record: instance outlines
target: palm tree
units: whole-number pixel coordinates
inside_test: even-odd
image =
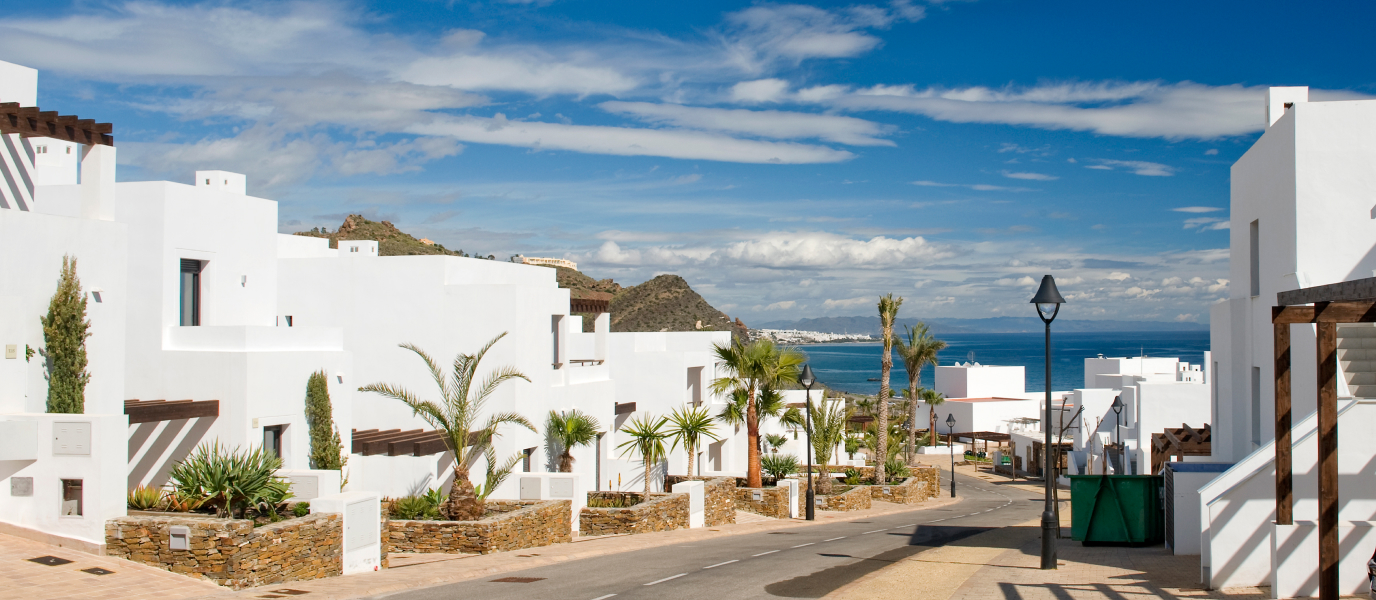
[[[430,425],[441,432],[455,459],[453,464],[454,480],[443,511],[450,520],[476,520],[482,518],[484,511],[483,501],[476,496],[469,475],[472,467],[497,435],[497,426],[507,423],[519,425],[536,432],[535,427],[523,416],[514,412],[499,412],[488,415],[486,421],[479,425],[485,403],[501,384],[514,379],[530,380],[525,375],[511,367],[501,367],[488,374],[475,389],[478,368],[484,356],[507,333],[503,332],[492,339],[475,354],[459,354],[454,361],[452,374],[447,378],[439,366],[425,351],[407,342],[399,346],[415,353],[424,361],[440,391],[441,401],[422,400],[402,387],[384,383],[372,383],[358,389],[362,392],[372,392],[403,402]]]
[[[795,349],[777,346],[766,338],[747,343],[736,340],[727,345],[714,345],[714,352],[726,375],[713,380],[711,389],[714,393],[723,394],[740,390],[744,392],[745,402],[744,421],[747,427],[747,487],[762,487],[759,440],[759,408],[757,404],[761,389],[773,389],[787,381],[796,381],[800,365],[804,362],[805,356]]]
[[[670,434],[663,429],[669,419],[661,417],[657,421],[651,414],[633,420],[622,427],[621,431],[627,434],[631,438],[617,447],[623,449],[622,456],[633,452],[641,456],[644,469],[644,493],[647,497],[651,491],[650,483],[653,466],[668,454],[664,443]]]
[[[714,419],[705,407],[684,407],[674,409],[668,419],[671,426],[667,433],[673,440],[671,450],[682,444],[688,456],[687,461],[687,475],[692,477],[696,452],[706,438],[716,441],[721,440],[714,432]]]
[[[843,401],[836,399],[829,401],[825,399],[812,406],[811,413],[812,428],[811,435],[814,457],[818,467],[817,484],[817,493],[825,494],[830,492],[832,482],[827,465],[832,458],[834,452],[845,436],[846,425],[852,414]]]
[[[780,434],[768,434],[764,436],[764,438],[769,447],[770,446],[773,453],[777,453],[779,449],[785,445],[788,440],[787,436]]]
[[[911,423],[907,441],[909,460],[911,462],[914,445],[917,417],[917,400],[921,386],[921,370],[928,364],[936,365],[939,352],[947,347],[946,342],[933,338],[926,323],[918,322],[915,327],[906,327],[906,340],[900,336],[896,341],[896,349],[905,366],[909,381],[908,394],[911,401],[909,406]],[[933,412],[932,423],[935,418]]]
[[[559,472],[572,472],[574,459],[571,452],[574,447],[591,445],[597,440],[597,429],[601,426],[595,418],[576,409],[570,411],[558,412],[551,410],[547,418],[546,432],[561,448],[559,459]]]
[[[936,417],[935,408],[945,402],[945,399],[943,395],[931,389],[923,388],[921,391],[921,398],[929,407],[929,445],[935,445],[937,440],[936,425]]]
[[[903,298],[896,298],[890,293],[881,297],[878,303],[878,309],[882,327],[883,349],[881,357],[881,376],[878,400],[877,429],[887,433],[889,419],[890,375],[893,364],[892,353],[894,342],[894,323]],[[886,482],[884,461],[887,456],[887,436],[879,436],[875,469],[875,481]]]

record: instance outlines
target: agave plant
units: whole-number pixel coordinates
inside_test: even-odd
[[[890,481],[906,478],[910,475],[910,470],[906,462],[896,454],[885,461],[885,473]],[[883,483],[876,480],[877,484]]]
[[[155,508],[161,503],[162,493],[162,489],[140,485],[128,492],[128,496],[127,500],[128,508],[138,510],[150,510]]]
[[[250,450],[230,449],[216,441],[208,444],[202,444],[190,456],[173,467],[169,473],[174,489],[173,495],[184,499],[204,498],[204,505],[215,507],[217,516],[243,517],[246,508],[265,502],[280,503],[291,497],[288,483],[274,474],[281,466],[281,459],[275,454],[260,447]]]
[[[409,496],[396,500],[391,507],[391,512],[394,518],[401,520],[438,520],[440,516],[438,506],[432,503],[424,496]]]
[[[797,456],[792,454],[769,454],[761,458],[762,467],[764,471],[777,479],[781,479],[786,477],[791,474],[798,472],[799,468],[799,461]]]

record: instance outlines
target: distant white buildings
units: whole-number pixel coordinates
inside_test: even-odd
[[[730,342],[730,332],[611,333],[604,312],[586,334],[551,269],[451,256],[379,256],[377,241],[343,241],[333,250],[325,239],[278,234],[278,203],[248,195],[245,176],[221,171],[197,171],[192,185],[162,181],[115,183],[115,148],[7,134],[0,141],[0,252],[8,257],[0,270],[0,465],[0,509],[0,527],[55,536],[92,547],[104,543],[104,520],[125,514],[125,490],[141,484],[163,485],[170,467],[203,442],[274,448],[294,474],[309,469],[309,435],[303,412],[307,377],[325,372],[337,426],[348,457],[348,488],[398,496],[446,485],[452,472],[428,425],[399,402],[356,390],[372,381],[398,384],[427,399],[439,394],[421,359],[397,345],[410,342],[428,351],[446,370],[456,354],[475,352],[496,335],[506,332],[484,361],[481,374],[509,365],[528,377],[499,387],[486,410],[519,412],[542,429],[549,411],[579,409],[599,419],[602,433],[594,446],[573,451],[582,491],[612,488],[640,489],[643,470],[638,457],[622,455],[620,427],[629,419],[698,404],[718,413],[725,403],[707,389],[717,374],[711,346]],[[39,322],[54,291],[64,254],[76,258],[93,332],[87,343],[91,376],[83,415],[46,415],[44,340]],[[517,471],[553,471],[555,449],[543,434],[504,426],[495,444],[498,457],[522,456]],[[745,472],[745,432],[723,425],[719,441],[700,449],[697,471]],[[36,71],[0,62],[0,103],[36,104]],[[680,449],[652,472],[684,473],[686,457]],[[517,497],[516,475],[492,497]],[[487,467],[480,462],[472,476],[480,483]]]
[[[878,339],[866,334],[837,334],[811,331],[789,330],[759,329],[750,331],[752,338],[761,339],[768,339],[778,344],[792,345],[801,344],[859,342],[869,342]]]
[[[566,259],[535,257],[528,257],[518,254],[510,257],[510,262],[520,264],[560,267],[577,270],[577,263]]]

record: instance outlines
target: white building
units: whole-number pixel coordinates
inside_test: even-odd
[[[1201,575],[1210,588],[1245,585],[1270,585],[1275,598],[1317,594],[1317,495],[1315,417],[1316,346],[1313,325],[1291,325],[1294,526],[1275,526],[1273,325],[1270,317],[1278,292],[1372,277],[1376,272],[1376,215],[1371,206],[1376,193],[1376,101],[1308,102],[1308,88],[1271,88],[1265,100],[1266,131],[1232,168],[1230,298],[1210,311],[1216,423],[1213,434],[1214,461],[1237,464],[1201,489],[1201,512],[1203,516]],[[1339,326],[1339,438],[1341,573],[1342,594],[1366,593],[1365,563],[1376,544],[1376,483],[1371,466],[1376,455],[1369,429],[1376,418],[1370,382],[1376,381],[1376,371],[1362,351],[1373,331],[1370,325]]]
[[[250,196],[244,175],[210,170],[196,172],[194,183],[115,182],[115,148],[6,134],[0,140],[0,251],[13,258],[0,265],[0,433],[0,487],[20,493],[0,496],[0,528],[32,535],[57,535],[66,543],[93,548],[104,542],[104,520],[123,515],[126,489],[140,484],[163,485],[170,467],[201,443],[216,440],[232,446],[268,445],[280,452],[286,469],[307,469],[310,439],[303,414],[307,377],[322,370],[328,378],[336,425],[347,449],[354,430],[425,430],[430,428],[398,402],[356,390],[370,381],[398,384],[426,398],[439,395],[421,360],[397,344],[416,343],[446,367],[459,352],[474,352],[500,332],[508,334],[489,353],[480,372],[511,365],[530,379],[502,385],[486,409],[520,412],[542,430],[549,411],[577,408],[598,418],[604,433],[596,447],[574,451],[582,492],[614,485],[639,490],[643,469],[638,457],[622,457],[617,429],[631,418],[697,404],[719,412],[723,402],[707,390],[717,373],[710,349],[730,341],[730,332],[610,333],[606,313],[597,318],[596,332],[585,334],[551,268],[447,256],[378,257],[376,241],[343,242],[332,250],[324,239],[279,235],[277,202]],[[38,316],[45,314],[65,254],[78,258],[78,274],[88,296],[90,381],[83,415],[45,415],[46,383],[42,353],[26,360],[26,350],[44,347]],[[348,488],[401,496],[446,483],[451,472],[443,451],[399,443],[350,455]],[[504,426],[496,443],[497,456],[525,455],[519,470],[552,471],[553,449],[543,435]],[[744,433],[721,427],[722,441],[701,450],[701,471],[745,471]],[[36,106],[37,72],[0,61],[0,101]],[[654,473],[683,473],[687,458],[680,449]],[[515,477],[493,497],[517,497]],[[480,463],[472,476],[480,483],[486,467]]]

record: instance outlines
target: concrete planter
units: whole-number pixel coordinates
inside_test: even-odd
[[[869,486],[855,486],[841,494],[823,495],[815,495],[815,508],[819,510],[842,511],[851,511],[872,508],[872,493]],[[800,495],[800,503],[806,503],[806,495]]]
[[[688,494],[653,494],[634,506],[623,508],[600,508],[584,507],[580,514],[580,536],[589,536],[644,533],[688,528],[690,524],[689,517],[690,506]]]

